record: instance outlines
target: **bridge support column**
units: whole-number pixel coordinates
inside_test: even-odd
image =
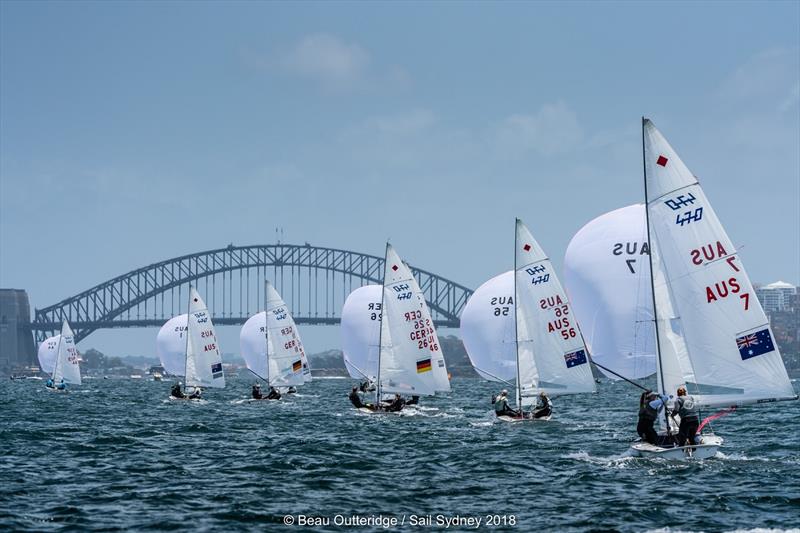
[[[24,370],[28,367],[38,366],[31,328],[29,299],[25,290],[11,289],[0,289],[0,374],[5,375]]]

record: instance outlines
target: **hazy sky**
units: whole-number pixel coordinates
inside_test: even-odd
[[[285,227],[285,241],[328,246],[381,255],[388,236],[406,261],[472,287],[513,266],[514,217],[522,218],[559,268],[569,239],[583,224],[603,212],[642,200],[641,115],[650,116],[698,177],[755,282],[800,281],[800,2],[635,3],[631,2],[486,3],[70,2],[0,1],[0,286],[27,289],[33,307],[44,307],[118,275],[159,260],[227,245],[275,242],[274,226]],[[115,353],[154,353],[155,330],[99,331],[81,343]],[[306,343],[311,352],[338,346],[337,330],[307,327]],[[237,328],[223,328],[223,351],[238,351]]]

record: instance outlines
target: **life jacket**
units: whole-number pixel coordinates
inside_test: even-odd
[[[699,408],[696,402],[692,396],[686,395],[677,398],[678,408],[678,413],[681,419],[698,418],[699,414]]]
[[[496,399],[494,403],[494,407],[496,412],[501,412],[507,409],[508,404],[507,403],[507,399],[505,396],[501,396]]]
[[[639,418],[643,418],[649,420],[655,421],[658,416],[658,410],[653,408],[649,405],[649,401],[644,403],[644,404],[639,410]]]

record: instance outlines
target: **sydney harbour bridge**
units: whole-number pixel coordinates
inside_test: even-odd
[[[78,342],[97,329],[161,326],[168,318],[187,312],[189,285],[196,286],[208,306],[216,325],[239,325],[264,308],[264,280],[270,280],[288,305],[296,322],[303,324],[338,324],[343,302],[351,291],[363,285],[382,283],[384,258],[340,249],[278,243],[266,245],[234,246],[186,255],[152,264],[116,277],[55,304],[36,310],[31,327],[38,342],[60,331],[62,320],[68,319]],[[411,267],[430,307],[435,323],[443,327],[458,327],[460,314],[473,290],[430,272]]]

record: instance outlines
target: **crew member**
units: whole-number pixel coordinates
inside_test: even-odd
[[[268,394],[267,397],[268,400],[279,400],[281,397],[281,395],[275,387],[271,386]]]
[[[507,397],[507,390],[503,389],[499,395],[495,398],[494,405],[495,412],[497,417],[503,416],[516,417],[520,416],[520,413],[510,408]]]
[[[654,424],[662,407],[665,406],[669,398],[667,395],[659,396],[651,391],[646,391],[640,396],[639,414],[639,418],[637,426],[637,432],[643,440],[653,445],[657,445],[658,441],[658,436],[654,428]]]
[[[533,414],[533,418],[544,418],[550,416],[552,413],[552,403],[544,391],[541,391],[539,397],[538,404]]]
[[[688,395],[685,387],[682,386],[677,389],[677,398],[672,412],[673,416],[677,413],[680,417],[680,421],[678,435],[678,446],[690,445],[696,443],[696,435],[699,424],[699,409],[696,402],[692,396]]]

